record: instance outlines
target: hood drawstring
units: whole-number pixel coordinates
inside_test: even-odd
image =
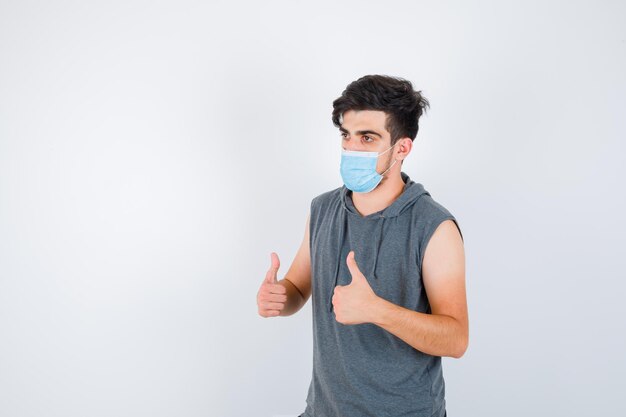
[[[331,287],[331,291],[329,299],[329,311],[331,312],[333,311],[332,296],[333,298],[334,289],[337,285],[338,279],[338,274],[340,266],[343,245],[345,236],[345,232],[347,228],[347,224],[348,218],[345,206],[344,204],[344,209],[340,211],[341,214],[339,215],[343,217],[343,219],[339,221],[342,223],[342,227],[340,229],[337,254],[336,267],[333,286]]]
[[[374,277],[374,279],[377,279],[375,272],[377,264],[378,254],[379,253],[382,242],[384,223],[386,218],[382,213],[379,217],[383,220],[379,220],[378,224],[380,227],[379,226],[379,231],[378,242],[376,246],[376,250],[374,254],[374,262],[373,267],[372,267],[370,276]]]

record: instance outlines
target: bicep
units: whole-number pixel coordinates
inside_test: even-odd
[[[442,222],[435,231],[427,244],[422,265],[422,278],[430,305],[432,314],[438,314],[453,317],[463,326],[464,330],[468,333],[468,319],[465,280],[465,257],[463,241],[458,228],[453,220],[449,219]]]

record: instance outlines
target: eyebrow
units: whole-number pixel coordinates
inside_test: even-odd
[[[381,138],[382,138],[382,135],[372,130],[360,130],[355,132],[357,135],[361,135],[370,134],[376,135]],[[348,133],[350,132],[346,129],[340,126],[339,129],[343,132]]]

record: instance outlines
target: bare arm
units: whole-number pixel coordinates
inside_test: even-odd
[[[432,314],[426,314],[407,309],[380,298],[376,303],[374,323],[400,338],[418,350],[428,354],[439,356],[462,357],[468,347],[469,331],[465,284],[465,261],[463,245],[458,229],[450,219],[442,223],[431,238],[424,256],[422,275],[425,288],[431,307]]]
[[[289,316],[299,311],[306,303],[311,294],[311,267],[310,256],[309,233],[309,224],[310,214],[307,218],[304,236],[299,249],[287,273],[283,279],[277,282],[286,288],[287,301],[283,310],[281,311],[280,316]]]

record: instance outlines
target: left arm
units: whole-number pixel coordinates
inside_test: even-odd
[[[439,225],[430,240],[426,249],[422,266],[422,278],[430,305],[432,314],[422,313],[405,308],[378,297],[372,308],[372,322],[400,338],[419,351],[436,356],[462,357],[467,349],[469,340],[469,330],[465,283],[465,260],[463,242],[456,226],[452,220],[446,220]]]

